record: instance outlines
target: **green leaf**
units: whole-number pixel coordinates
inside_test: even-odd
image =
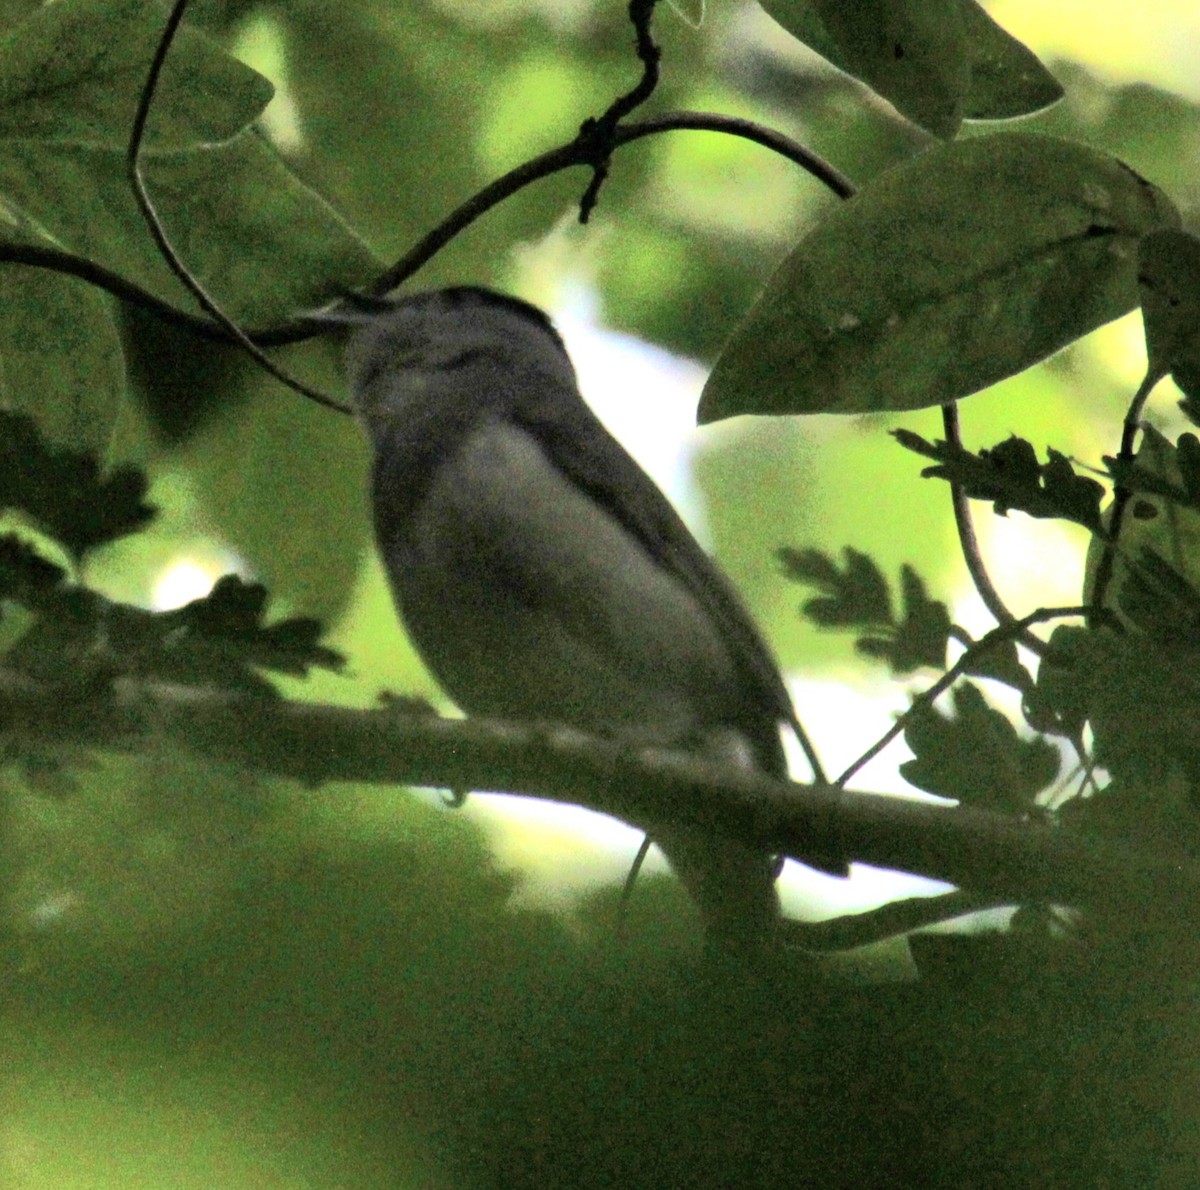
[[[262,325],[280,320],[374,274],[378,263],[327,203],[299,181],[249,126],[271,96],[270,84],[197,33],[184,28],[172,49],[151,116],[144,171],[148,188],[180,257],[237,319]],[[161,296],[194,310],[195,304],[162,261],[137,210],[125,176],[124,153],[137,98],[166,14],[151,0],[62,0],[44,7],[0,38],[0,201],[8,216],[0,237],[62,248],[93,259]]]
[[[948,611],[944,603],[929,599],[923,582],[912,567],[904,564],[901,573],[902,618],[877,635],[861,637],[856,643],[857,650],[865,655],[887,662],[895,673],[909,673],[923,666],[944,669],[947,644],[952,626]]]
[[[847,564],[841,571],[831,557],[814,548],[800,551],[783,548],[778,553],[787,574],[793,580],[821,588],[826,594],[806,601],[802,607],[803,614],[822,627],[836,627],[892,624],[892,615],[887,581],[878,567],[868,555],[846,546],[843,552]]]
[[[41,559],[28,545],[11,536],[0,539],[0,597],[36,612],[36,622],[6,653],[5,664],[48,680],[78,681],[97,673],[107,677],[124,674],[273,695],[274,689],[257,671],[262,668],[304,677],[313,666],[338,670],[344,662],[340,654],[320,644],[321,625],[311,618],[295,618],[269,625],[265,623],[266,590],[259,584],[250,584],[231,574],[221,578],[210,594],[172,611],[154,612],[108,600],[90,589],[65,583],[62,569]]]
[[[742,413],[859,412],[923,408],[960,398],[1022,370],[1096,327],[1128,311],[1136,301],[1135,241],[1153,228],[1178,224],[1179,214],[1163,194],[1116,159],[1071,141],[1011,131],[939,146],[885,173],[831,213],[801,240],[722,352],[702,395],[698,417],[705,423]]]
[[[0,37],[0,138],[47,140],[124,150],[139,97],[167,17],[164,8],[153,0],[60,0],[46,5]],[[274,93],[269,81],[221,50],[205,36],[184,25],[175,38],[161,76],[147,129],[147,150],[179,149],[227,139],[256,119]]]
[[[59,446],[101,456],[107,450],[125,388],[124,355],[111,310],[111,298],[81,280],[37,268],[0,267],[0,296],[5,316],[0,321],[0,409],[24,411],[34,417],[44,437]],[[10,453],[8,444],[0,437],[0,457]]]
[[[350,288],[374,274],[377,262],[331,208],[290,173],[267,144],[253,132],[243,132],[227,143],[153,158],[146,169],[147,185],[178,254],[236,318],[254,324],[268,324],[328,298],[338,288]],[[161,259],[130,196],[121,152],[87,146],[30,141],[9,143],[0,159],[0,198],[43,229],[48,241],[91,258],[183,307],[195,309],[195,304]]]
[[[952,137],[961,122],[965,98],[971,81],[961,0],[863,0],[849,5],[838,0],[762,0],[763,7],[785,28],[843,70],[860,79],[892,103],[903,114],[941,137]]]
[[[932,443],[907,430],[896,430],[893,435],[905,448],[937,461],[937,465],[923,469],[922,476],[940,478],[962,486],[968,498],[992,501],[996,512],[1003,515],[1013,508],[1036,518],[1068,519],[1096,532],[1101,530],[1100,504],[1105,488],[1097,481],[1075,473],[1066,457],[1051,448],[1047,450],[1048,462],[1040,465],[1031,444],[1015,435],[993,448],[982,450],[976,454],[943,440]]]
[[[847,4],[832,0],[763,0],[763,7],[789,32],[843,71],[863,81],[906,116],[944,138],[953,135],[962,119],[1005,119],[1037,111],[1060,99],[1063,90],[1031,51],[1007,33],[973,0],[875,0],[869,3]]]
[[[1155,378],[1170,374],[1186,396],[1194,398],[1200,396],[1200,239],[1187,232],[1174,229],[1163,229],[1147,235],[1139,246],[1138,278],[1150,375]]]
[[[31,416],[0,412],[0,512],[15,511],[22,513],[78,560],[89,550],[143,528],[156,510],[144,502],[148,482],[142,471],[126,465],[104,475],[95,453],[66,448],[48,442]]]
[[[922,666],[943,667],[951,625],[945,604],[928,598],[923,582],[911,566],[903,565],[901,575],[902,619],[894,621],[887,579],[870,556],[847,547],[844,551],[846,562],[843,570],[823,551],[782,549],[778,552],[788,578],[823,589],[825,593],[804,603],[801,612],[820,627],[860,628],[868,631],[856,641],[856,649],[864,655],[887,662],[895,672],[907,673]]]
[[[971,79],[963,110],[964,118],[970,120],[996,120],[1013,118],[1037,112],[1058,101],[1064,93],[1060,83],[1025,45],[1010,35],[974,0],[964,0],[961,6],[971,67]]]
[[[164,626],[163,639],[170,638],[172,648],[177,649],[191,640],[197,640],[206,648],[226,653],[240,664],[252,664],[303,677],[312,665],[336,670],[344,663],[338,653],[319,644],[322,627],[313,617],[293,618],[268,626],[263,622],[268,596],[265,586],[246,582],[235,575],[226,575],[219,580],[208,595],[174,611],[160,614],[157,621]]]
[[[949,718],[925,703],[915,704],[905,729],[904,738],[916,757],[900,766],[901,775],[917,788],[972,805],[1000,811],[1026,811],[1032,806],[1037,795],[1056,779],[1060,765],[1059,751],[1045,739],[1023,740],[1006,717],[988,705],[978,687],[965,682],[953,690],[954,716]]]
[[[973,652],[967,662],[964,672],[971,675],[995,680],[1022,692],[1029,690],[1033,687],[1034,681],[1029,671],[1020,661],[1016,643],[1012,640],[997,640],[985,649]]]
[[[896,632],[891,660],[894,669],[900,672],[910,672],[922,666],[941,668],[945,666],[947,644],[952,626],[948,610],[943,602],[930,599],[921,578],[911,566],[904,564],[901,570],[902,597],[904,617]]]
[[[1095,758],[1117,778],[1153,788],[1176,773],[1184,773],[1193,785],[1200,782],[1200,739],[1195,726],[1200,715],[1200,652],[1195,637],[1164,642],[1143,634],[1067,627],[1056,630],[1040,663],[1036,691],[1025,700],[1038,716],[1055,716],[1062,721],[1081,724],[1085,718],[1092,726]]]
[[[51,592],[55,591],[65,581],[66,573],[62,568],[42,557],[32,545],[15,534],[0,535],[0,603],[7,601],[27,607],[35,607]]]
[[[1136,456],[1131,464],[1110,457],[1104,460],[1116,482],[1133,493],[1126,509],[1105,603],[1125,624],[1131,624],[1124,601],[1153,579],[1145,572],[1145,557],[1157,556],[1187,584],[1200,587],[1200,444],[1192,434],[1183,434],[1175,444],[1149,425],[1144,425]],[[1092,584],[1103,553],[1103,543],[1095,538],[1089,548],[1085,570],[1085,599],[1091,596]],[[1130,585],[1131,569],[1142,568],[1143,576]]]
[[[1088,717],[1089,705],[1088,691],[1076,675],[1077,669],[1076,660],[1091,630],[1071,625],[1061,625],[1054,630],[1039,665],[1035,687],[1023,696],[1023,711],[1027,721],[1037,731],[1060,735],[1072,740],[1079,740]]]

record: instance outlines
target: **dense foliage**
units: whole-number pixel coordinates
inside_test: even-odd
[[[15,1105],[0,1133],[0,1179],[23,1185],[209,1184],[290,1185],[1189,1185],[1196,1181],[1193,952],[1200,701],[1200,415],[1193,106],[1149,86],[1112,87],[1065,62],[1050,69],[971,0],[776,0],[673,11],[655,5],[197,1],[168,45],[156,0],[11,0],[0,6],[0,158],[0,721],[0,1086]],[[819,823],[854,859],[952,881],[961,891],[816,927],[768,969],[748,971],[696,946],[692,913],[670,881],[651,881],[616,940],[611,888],[566,918],[510,904],[515,879],[496,870],[477,827],[396,786],[471,778],[587,804],[588,743],[453,735],[418,696],[432,692],[402,648],[369,549],[361,444],[349,419],[284,387],[230,340],[246,332],[299,388],[344,401],[332,348],[303,315],[355,292],[378,292],[462,279],[535,291],[544,276],[584,277],[611,323],[712,363],[699,420],[778,414],[700,460],[716,547],[792,666],[883,665],[912,700],[884,738],[865,737],[835,785],[853,790],[861,767],[902,735],[902,780],[955,805],[892,818],[867,789],[829,805],[795,788],[796,822],[730,800],[729,827],[785,853],[799,824]],[[1062,607],[1008,605],[1013,576],[980,551],[971,515],[1050,524],[1075,546],[1076,591]],[[1140,306],[1148,368],[1123,391],[1077,341]],[[229,570],[203,598],[155,610],[150,587],[167,560],[199,549]],[[411,724],[414,755],[379,773],[379,696],[409,683],[385,710]],[[946,595],[965,570],[991,620],[970,632]],[[909,934],[912,927],[996,906],[984,933]],[[712,777],[645,764],[645,782]],[[818,955],[886,937],[847,964]],[[981,411],[966,444],[958,411]]]

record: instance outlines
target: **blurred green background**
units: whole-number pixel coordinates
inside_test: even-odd
[[[675,1185],[1040,1185],[1038,1157],[1076,1163],[1080,1186],[1119,1147],[1133,1186],[1166,1150],[1190,1158],[1184,1088],[1150,1130],[1137,1097],[1112,1107],[1136,1045],[1100,1060],[1081,1041],[1046,1078],[1036,1052],[1062,1034],[1045,1004],[1021,1002],[1018,1030],[942,1017],[937,992],[828,986],[799,964],[751,986],[699,966],[690,907],[666,880],[639,892],[629,948],[613,949],[611,886],[564,908],[496,861],[483,816],[449,813],[431,796],[345,787],[301,791],[163,756],[75,758],[69,792],[13,786],[3,804],[4,916],[0,977],[0,1188],[76,1188]],[[191,18],[277,86],[261,126],[284,161],[333,204],[382,258],[391,260],[481,185],[535,153],[564,142],[637,78],[624,4],[614,0],[197,0]],[[149,531],[107,548],[90,563],[87,581],[114,597],[145,604],[185,598],[230,567],[268,584],[276,614],[320,615],[350,670],[286,686],[289,695],[370,706],[381,690],[437,695],[401,636],[372,550],[365,487],[367,452],[355,426],[283,390],[233,352],[199,343],[138,313],[121,314],[131,373],[111,456],[147,467],[161,515]],[[595,323],[707,365],[788,246],[834,200],[805,174],[758,147],[712,135],[677,132],[620,150],[589,227],[571,221],[587,175],[576,169],[529,188],[463,234],[414,278],[414,287],[467,282],[509,289],[552,310],[592,308]],[[849,642],[806,626],[772,556],[778,545],[863,549],[892,573],[909,561],[969,626],[979,622],[957,553],[947,496],[885,432],[896,424],[936,437],[937,413],[885,418],[742,421],[705,431],[688,444],[695,515],[788,669],[830,689],[871,685]],[[1068,89],[1061,105],[1022,123],[1108,149],[1167,191],[1194,225],[1197,191],[1200,12],[1191,1],[1008,2],[988,6],[998,21],[1043,57]],[[769,123],[813,147],[859,183],[927,143],[874,97],[800,48],[751,2],[711,0],[698,28],[663,6],[656,22],[664,75],[650,110],[714,109]],[[1017,433],[1093,464],[1117,446],[1121,416],[1144,366],[1136,314],[964,405],[965,437],[976,448]],[[1059,529],[980,513],[980,534],[1012,607],[1077,601],[1084,541]],[[313,343],[282,354],[289,366],[332,391],[339,387],[333,349]],[[949,1056],[967,1038],[1002,1070],[988,1101]],[[1062,1109],[1083,1078],[1113,1138],[1098,1146],[1084,1108]],[[873,737],[865,712],[830,749],[849,758]],[[548,837],[509,828],[500,853],[510,861]],[[633,419],[659,434],[655,391],[637,394]],[[1177,423],[1169,394],[1158,395],[1152,416],[1170,433]],[[1078,1026],[1077,1041],[1116,1023],[1099,1008]],[[0,16],[9,25],[33,6],[9,0]],[[1055,1106],[1039,1117],[1030,1087]],[[573,864],[568,842],[548,866]],[[941,1183],[947,1168],[980,1176]]]

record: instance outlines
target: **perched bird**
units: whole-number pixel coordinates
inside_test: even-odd
[[[346,371],[356,408],[374,448],[372,495],[376,537],[399,612],[414,645],[447,694],[468,714],[564,723],[631,742],[686,747],[714,760],[742,763],[779,777],[787,775],[780,724],[799,726],[774,661],[733,589],[658,489],[586,406],[562,341],[544,312],[525,302],[480,288],[460,287],[418,294],[345,315],[356,327],[346,349]],[[666,806],[662,820],[644,825],[696,901],[708,932],[725,944],[753,947],[775,934],[779,913],[772,856],[673,822]]]

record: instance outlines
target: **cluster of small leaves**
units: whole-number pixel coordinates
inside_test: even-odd
[[[1036,518],[1062,519],[1074,522],[1098,534],[1102,529],[1100,509],[1105,487],[1094,479],[1076,474],[1066,456],[1049,447],[1046,463],[1039,463],[1033,447],[1025,440],[1014,435],[997,446],[974,453],[946,440],[933,443],[910,431],[899,428],[892,434],[905,448],[937,461],[935,466],[924,468],[922,476],[941,478],[962,487],[969,498],[992,501],[996,512],[1003,515],[1014,508]]]
[[[1023,739],[1005,715],[988,704],[976,684],[965,682],[953,688],[954,716],[947,716],[926,701],[915,702],[908,716],[904,736],[915,758],[900,765],[901,775],[917,788],[981,808],[1004,812],[1030,812],[1038,795],[1058,777],[1061,760],[1059,750],[1044,738]]]
[[[36,617],[33,626],[5,656],[5,664],[68,678],[76,665],[175,680],[267,688],[254,674],[256,666],[303,677],[311,666],[338,668],[341,656],[319,644],[321,625],[314,619],[297,618],[266,625],[267,589],[229,574],[207,595],[173,611],[154,612],[114,602],[69,580],[65,569],[46,559],[30,542],[10,533],[0,536],[0,602],[22,606]],[[29,416],[0,413],[0,512],[18,511],[79,561],[87,551],[145,527],[155,512],[145,501],[146,476],[134,467],[120,467],[106,474],[93,453],[47,444]]]
[[[1150,465],[1140,457],[1127,461],[1113,457],[1105,457],[1105,462],[1115,484],[1131,492],[1159,496],[1181,506],[1200,509],[1200,440],[1192,433],[1181,434],[1173,446],[1151,427],[1146,426],[1144,444],[1149,443],[1158,448],[1156,454],[1172,456],[1180,482],[1175,484],[1170,476],[1164,476],[1156,458]]]
[[[1026,711],[1031,721],[1067,732],[1079,730],[1086,721],[1092,727],[1095,760],[1123,784],[1152,788],[1163,785],[1171,772],[1183,776],[1193,788],[1200,788],[1200,737],[1194,728],[1200,708],[1200,637],[1168,642],[1138,633],[1065,626],[1056,629],[1040,667],[1036,688],[1026,699]]]
[[[800,550],[784,547],[777,554],[788,579],[819,588],[822,593],[804,602],[801,613],[820,627],[863,631],[855,646],[863,655],[886,662],[895,673],[908,674],[921,667],[945,668],[948,642],[953,638],[969,648],[964,673],[996,680],[1023,692],[1032,685],[1032,678],[1020,661],[1014,641],[999,640],[981,649],[965,630],[951,622],[945,603],[930,598],[922,578],[909,565],[902,566],[899,597],[902,614],[898,617],[893,614],[893,598],[887,578],[871,557],[850,547],[843,549],[844,567],[823,551],[811,549]]]
[[[803,614],[822,627],[861,630],[856,646],[862,654],[887,662],[895,673],[909,673],[920,667],[945,668],[948,644],[952,638],[967,647],[959,668],[963,673],[996,680],[1025,694],[1034,688],[1034,680],[1020,660],[1014,640],[975,642],[965,630],[952,624],[945,604],[929,598],[924,583],[911,567],[902,567],[900,590],[901,616],[895,616],[889,583],[876,563],[867,555],[847,547],[843,566],[822,551],[785,549],[778,552],[786,574],[795,581],[817,587],[821,593],[803,604]],[[945,716],[925,697],[918,697],[906,718],[905,739],[916,758],[901,767],[902,776],[917,788],[966,803],[1012,812],[1030,810],[1037,795],[1053,781],[1059,770],[1059,751],[1045,739],[1025,739],[1002,713],[988,705],[978,687],[967,682],[953,692],[954,716]]]
[[[47,443],[32,416],[0,412],[0,513],[15,511],[22,513],[40,529],[58,541],[77,561],[92,549],[144,528],[156,512],[145,500],[148,484],[144,473],[132,466],[120,466],[104,474],[95,453]]]
[[[343,664],[340,655],[319,643],[321,624],[310,618],[294,618],[271,624],[263,622],[268,592],[261,586],[228,574],[206,596],[172,611],[154,612],[109,600],[95,591],[70,583],[64,570],[41,556],[30,544],[11,534],[0,537],[0,602],[18,605],[33,613],[33,622],[4,655],[4,664],[13,670],[68,684],[124,674],[267,693],[272,689],[257,671],[262,668],[304,677],[312,666],[335,669]]]
[[[901,615],[894,615],[888,581],[871,557],[848,547],[844,550],[845,566],[840,568],[836,560],[820,550],[783,548],[777,552],[785,573],[791,580],[813,586],[822,592],[802,604],[802,613],[820,627],[862,630],[855,647],[864,655],[887,662],[895,673],[909,673],[922,666],[943,667],[952,627],[946,605],[929,597],[922,579],[908,564],[901,571]]]

